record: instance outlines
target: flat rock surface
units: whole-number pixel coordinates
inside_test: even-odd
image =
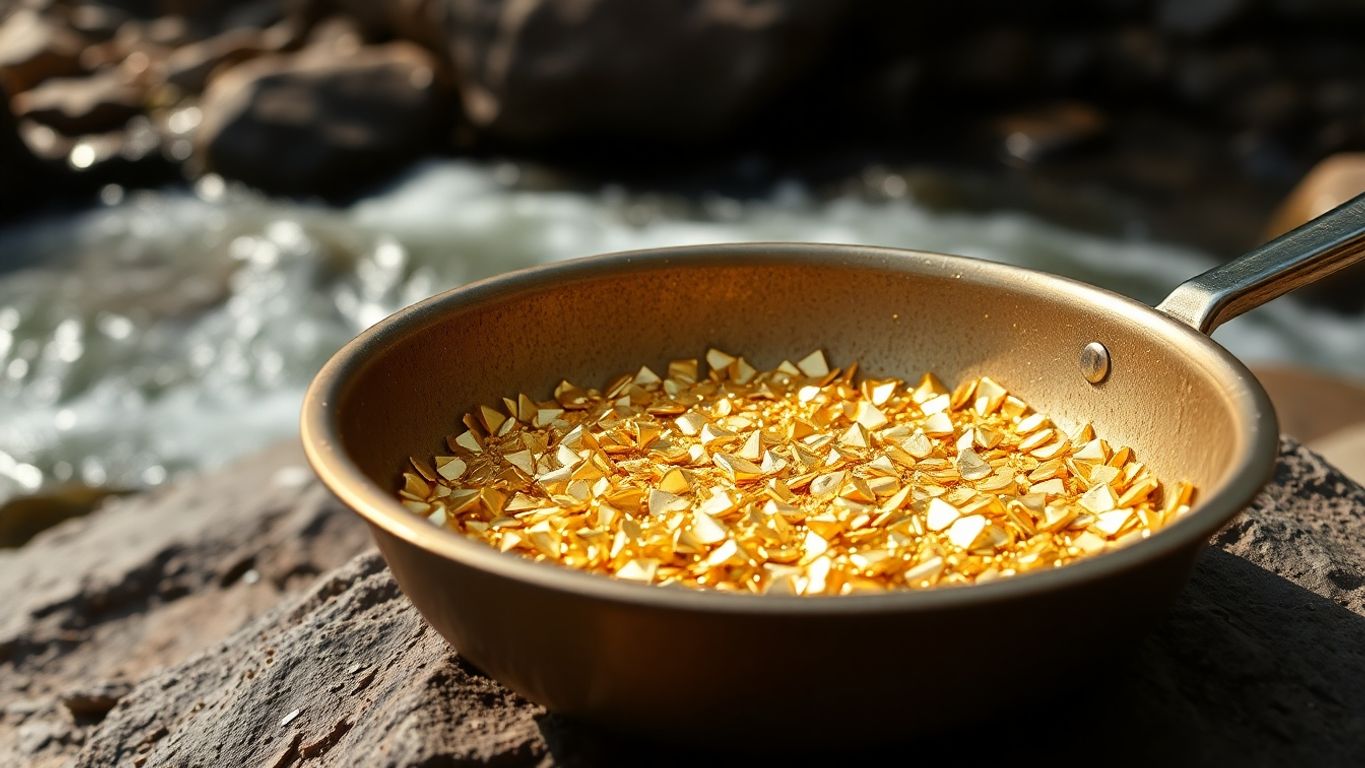
[[[0,550],[0,708],[0,765],[66,765],[99,719],[140,680],[219,641],[292,594],[306,590],[318,577],[370,546],[368,532],[353,514],[338,507],[306,468],[299,448],[293,444],[270,449],[214,474],[134,497],[110,502],[95,513],[41,533],[21,549]]]
[[[68,735],[33,753],[82,765],[567,765],[744,762],[777,757],[782,734],[765,734],[750,752],[641,741],[563,720],[512,694],[461,660],[415,613],[375,553],[362,554],[252,620],[249,593],[204,575],[180,579],[179,595],[124,600],[118,617],[66,606],[88,600],[122,568],[85,559],[116,524],[108,519],[138,508],[170,518],[202,517],[195,509],[166,510],[217,494],[214,511],[237,520],[205,532],[205,540],[264,516],[226,511],[242,504],[276,508],[274,530],[289,531],[294,561],[332,561],[356,546],[353,527],[327,538],[315,533],[349,521],[312,483],[271,483],[280,461],[297,455],[282,450],[148,500],[129,501],[43,535],[23,550],[0,559],[0,594],[17,609],[2,619],[0,679],[28,681],[30,701],[38,701],[65,672],[64,720],[45,710],[10,706],[0,732],[66,727]],[[1184,593],[1164,622],[1135,649],[1079,648],[1074,669],[1034,670],[1021,658],[1019,676],[1067,674],[1078,683],[1070,694],[1052,700],[1023,694],[1008,721],[984,721],[929,738],[874,747],[843,744],[830,760],[1012,760],[1026,752],[1055,764],[1280,765],[1359,765],[1365,740],[1365,491],[1299,444],[1286,440],[1276,478],[1248,511],[1212,540]],[[160,672],[146,660],[133,664],[148,673],[130,692],[100,672],[127,650],[100,637],[98,626],[134,621],[164,623],[175,605],[217,606],[215,628],[184,625]],[[132,561],[169,546],[105,540],[106,560]],[[240,533],[233,543],[184,543],[214,562],[250,543]],[[279,556],[256,553],[252,560],[264,584],[282,578],[265,566]],[[86,625],[84,642],[63,640],[61,624]],[[793,728],[819,726],[819,713],[793,713]],[[37,551],[59,545],[64,568]],[[236,618],[249,621],[231,636],[217,629]],[[161,565],[151,584],[177,571]],[[196,641],[206,650],[184,659]],[[110,706],[106,715],[77,714]]]

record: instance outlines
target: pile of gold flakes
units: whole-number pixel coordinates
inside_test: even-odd
[[[450,454],[411,461],[417,473],[405,473],[401,499],[415,514],[506,551],[634,581],[740,592],[821,595],[973,583],[1066,564],[1146,537],[1189,510],[1193,489],[1186,482],[1165,490],[1127,447],[1114,448],[1086,425],[1069,434],[988,377],[967,381],[951,391],[929,373],[913,387],[898,379],[855,379],[857,365],[832,370],[821,351],[761,373],[742,358],[711,349],[704,376],[697,360],[674,361],[662,377],[647,367],[619,377],[599,391],[560,382],[552,400],[504,399],[502,409],[484,406],[462,419],[467,430],[448,438]]]

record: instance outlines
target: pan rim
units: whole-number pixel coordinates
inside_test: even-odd
[[[629,250],[550,263],[504,273],[444,291],[396,311],[347,342],[320,369],[305,392],[299,427],[306,458],[320,480],[334,496],[374,527],[424,551],[494,576],[582,598],[662,610],[800,616],[932,611],[1019,598],[1066,589],[1113,575],[1194,544],[1199,546],[1243,509],[1270,477],[1277,459],[1278,428],[1271,402],[1257,380],[1238,359],[1211,338],[1143,303],[1087,283],[1038,270],[963,256],[879,246],[779,241],[705,244]],[[869,594],[809,597],[736,594],[639,584],[524,558],[433,526],[402,507],[395,496],[368,479],[341,447],[339,413],[334,409],[351,381],[371,362],[371,352],[426,325],[452,309],[510,300],[520,293],[626,272],[670,266],[715,266],[738,259],[774,263],[816,262],[876,266],[916,264],[915,273],[955,274],[964,279],[1054,286],[1068,297],[1154,331],[1185,340],[1182,351],[1197,350],[1196,365],[1226,385],[1238,405],[1238,421],[1245,429],[1234,450],[1230,477],[1224,486],[1179,522],[1155,536],[1119,550],[1053,570],[1024,574],[983,584]]]

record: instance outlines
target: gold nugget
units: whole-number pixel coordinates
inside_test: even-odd
[[[821,351],[760,373],[742,358],[713,349],[706,352],[707,375],[697,360],[673,361],[663,377],[646,367],[616,378],[599,391],[561,382],[549,401],[505,397],[502,409],[482,405],[462,420],[465,428],[447,439],[449,453],[427,461],[414,457],[399,494],[405,506],[436,524],[523,556],[635,581],[737,592],[824,595],[968,584],[1059,566],[1143,539],[1189,510],[1194,489],[1187,483],[1164,488],[1126,446],[1115,449],[1086,424],[1070,434],[986,376],[949,389],[930,373],[912,387],[899,379],[855,379],[856,366],[832,369]]]

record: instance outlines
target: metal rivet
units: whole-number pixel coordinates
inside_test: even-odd
[[[1111,365],[1109,352],[1105,346],[1099,342],[1089,342],[1081,351],[1079,361],[1081,371],[1085,378],[1093,384],[1098,384],[1103,382],[1109,374]]]

